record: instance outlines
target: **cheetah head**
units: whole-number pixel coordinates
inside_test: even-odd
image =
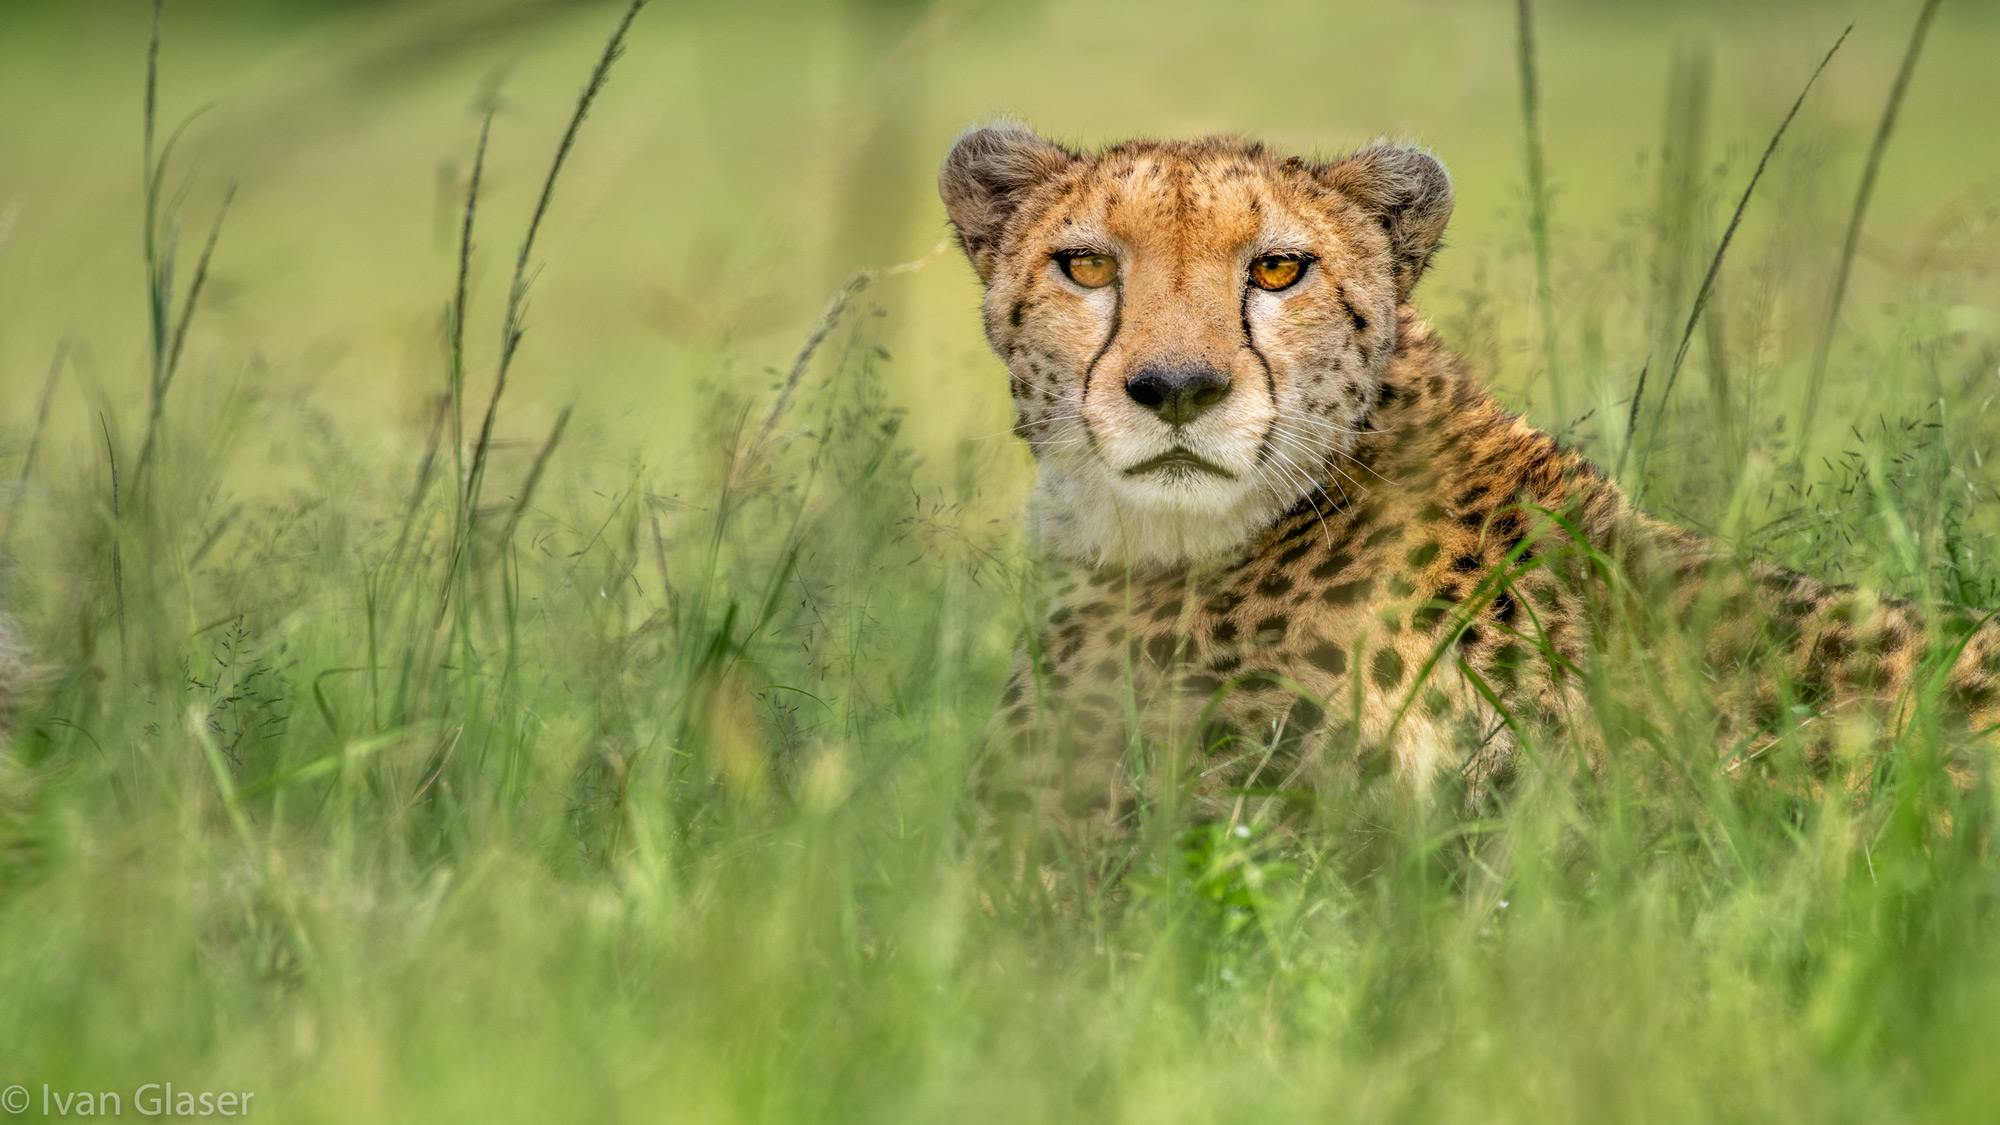
[[[1359,437],[1397,339],[1397,315],[1438,243],[1453,204],[1451,180],[1440,162],[1416,150],[1378,145],[1326,164],[1271,157],[1259,145],[1233,139],[1124,143],[1094,154],[1066,149],[1019,127],[1002,125],[970,131],[956,142],[940,171],[940,192],[966,253],[986,287],[984,322],[989,342],[1009,366],[1017,429],[1039,460],[1040,478],[1030,510],[1045,551],[1088,564],[1170,566],[1228,555],[1318,489],[1355,488],[1345,459]]]

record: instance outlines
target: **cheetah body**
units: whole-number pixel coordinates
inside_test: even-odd
[[[1111,829],[1140,793],[1182,776],[1210,815],[1243,816],[1247,798],[1312,790],[1334,765],[1402,778],[1421,789],[1455,776],[1476,793],[1508,773],[1522,737],[1572,708],[1598,610],[1617,599],[1680,619],[1714,620],[1702,659],[1742,664],[1759,650],[1783,654],[1787,681],[1820,705],[1893,700],[1908,688],[1927,650],[1926,611],[1723,554],[1703,539],[1646,516],[1591,462],[1500,407],[1408,304],[1453,205],[1450,178],[1428,154],[1380,145],[1327,164],[1278,159],[1243,141],[1135,142],[1084,155],[1013,127],[992,127],[962,136],[941,172],[941,190],[965,250],[986,285],[986,335],[1009,367],[1018,427],[1042,470],[1030,513],[1047,569],[1045,617],[1023,645],[997,721],[1015,779],[1062,814]],[[1974,713],[1991,712],[2000,639],[1983,627],[1948,660],[1951,687]],[[1226,390],[1199,414],[1162,408],[1141,388],[1198,377]],[[1245,267],[1286,259],[1305,262],[1302,277],[1276,293],[1249,283]],[[1077,285],[1065,261],[1083,253],[1116,261],[1112,282]],[[1131,754],[1142,744],[1193,747],[1185,763]],[[1767,712],[1784,694],[1767,684],[1749,692]]]

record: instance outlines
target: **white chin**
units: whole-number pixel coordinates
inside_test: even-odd
[[[1044,465],[1030,508],[1044,551],[1086,565],[1123,564],[1147,567],[1169,567],[1233,556],[1281,512],[1280,500],[1252,483],[1190,469],[1172,468],[1129,478],[1099,465],[1072,470]]]

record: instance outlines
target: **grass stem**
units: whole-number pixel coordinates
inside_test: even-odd
[[[1656,433],[1691,344],[1692,337],[1711,296],[1723,261],[1741,223],[1750,200],[1771,158],[1811,89],[1853,29],[1854,24],[1850,22],[1819,62],[1769,141],[1742,194],[1712,257],[1694,300],[1656,406],[1652,430]],[[1647,367],[1642,367],[1628,412],[1624,449],[1620,453],[1619,470],[1621,476],[1635,436],[1637,424],[1645,397]]]
[[[71,341],[66,335],[59,341],[49,368],[38,404],[35,424],[23,457],[16,491],[9,504],[8,523],[4,534],[0,534],[0,557],[5,557],[15,531],[20,506],[35,463],[47,422],[54,392],[68,357]]]
[[[1517,0],[1518,34],[1517,46],[1528,197],[1528,221],[1535,259],[1537,294],[1544,359],[1557,432],[1567,429],[1570,422],[1560,367],[1551,266],[1548,196],[1541,125],[1541,108],[1533,4],[1532,0]]]
[[[1815,344],[1797,435],[1796,464],[1802,465],[1824,385],[1831,349],[1874,187],[1906,93],[1941,0],[1926,0],[1914,27],[1895,80],[1892,85],[1867,158],[1855,198],[1824,319]]]

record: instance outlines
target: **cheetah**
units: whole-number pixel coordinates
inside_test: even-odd
[[[1410,304],[1455,205],[1452,179],[1436,157],[1381,143],[1328,162],[1279,157],[1246,140],[1133,141],[1083,153],[1004,123],[960,136],[940,168],[940,193],[963,250],[984,286],[984,334],[1009,371],[1016,429],[1038,461],[1028,518],[1044,571],[1044,613],[1023,640],[1003,696],[981,781],[1081,842],[1117,833],[1145,798],[1181,788],[1200,815],[1244,817],[1246,795],[1262,802],[1310,792],[1333,767],[1396,778],[1422,792],[1452,778],[1472,801],[1509,777],[1523,740],[1574,710],[1587,660],[1620,659],[1642,676],[1658,654],[1607,635],[1605,610],[1703,623],[1696,658],[1721,700],[1723,767],[1745,769],[1786,713],[1889,715],[1915,689],[1941,690],[1980,729],[2000,719],[2000,628],[1745,559],[1639,510],[1603,470],[1497,403]],[[1757,670],[1766,682],[1732,687],[1729,669]]]

